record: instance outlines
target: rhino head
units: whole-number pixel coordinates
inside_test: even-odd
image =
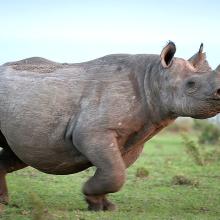
[[[220,65],[213,71],[210,67],[206,59],[206,55],[203,52],[203,44],[201,44],[198,52],[193,56],[190,59],[186,60],[179,58],[173,58],[176,51],[176,47],[173,42],[169,42],[164,48],[161,53],[160,58],[161,65],[159,84],[157,85],[157,89],[163,106],[168,112],[176,117],[181,116],[185,117],[200,118],[208,118],[214,116],[220,112]]]

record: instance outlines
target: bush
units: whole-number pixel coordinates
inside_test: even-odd
[[[200,144],[215,144],[219,143],[220,137],[220,128],[216,125],[211,123],[207,120],[201,121],[198,120],[194,120],[194,129],[195,129],[200,132],[198,136],[198,140]]]
[[[32,207],[32,219],[35,220],[43,220],[45,219],[44,212],[44,206],[43,202],[40,198],[36,193],[30,193],[30,203]]]
[[[201,132],[198,138],[199,138],[199,143],[204,144],[215,144],[219,143],[220,133],[220,129],[216,126],[212,124],[206,124],[208,125],[204,127],[203,131],[201,131]]]
[[[30,219],[35,220],[54,220],[54,219],[53,215],[50,214],[44,205],[42,200],[36,193],[32,192],[30,194],[30,203],[32,208],[31,215],[32,213],[32,218]]]
[[[177,175],[173,177],[172,180],[172,184],[175,185],[182,185],[193,186],[197,187],[199,186],[199,182],[196,180],[192,180],[187,177],[186,177],[182,175]]]
[[[183,134],[182,136],[184,145],[186,149],[187,154],[192,158],[197,165],[202,165],[200,166],[204,165],[204,159],[201,152],[200,151],[199,147],[197,145],[194,141],[189,139],[188,136],[187,136]]]
[[[138,167],[140,168],[137,168],[136,173],[136,177],[143,178],[145,178],[149,176],[149,172],[146,168],[142,167]]]
[[[203,154],[204,154],[205,162],[207,164],[217,161],[220,161],[220,149],[216,147],[212,148],[206,148]]]
[[[194,124],[192,120],[193,119],[180,118],[176,120],[173,124],[170,125],[165,129],[171,132],[191,132],[193,128]]]
[[[199,147],[197,142],[194,141],[189,139],[189,137],[184,134],[182,134],[183,142],[187,153],[193,160],[197,165],[201,165],[202,166],[208,164],[212,162],[219,161],[220,159],[220,149],[219,147],[215,145],[211,147],[207,148],[203,147]]]

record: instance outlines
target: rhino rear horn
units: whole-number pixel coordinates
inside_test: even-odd
[[[160,56],[161,60],[161,63],[164,68],[167,68],[171,66],[174,55],[176,51],[176,47],[174,43],[171,41],[169,41],[169,42],[163,49]]]
[[[199,50],[196,54],[195,54],[188,60],[194,68],[195,68],[199,71],[203,72],[207,71],[211,71],[211,68],[208,63],[206,59],[206,55],[203,51],[203,43],[201,43]]]
[[[196,54],[195,54],[189,59],[188,60],[195,68],[199,66],[202,62],[206,60],[206,55],[207,54],[203,53],[203,43],[201,43],[199,50]]]
[[[220,63],[215,70],[215,71],[220,73]]]
[[[201,53],[203,52],[203,43],[200,44],[199,53]]]

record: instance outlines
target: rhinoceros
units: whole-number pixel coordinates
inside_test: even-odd
[[[60,175],[77,173],[92,166],[96,167],[95,173],[84,185],[82,190],[88,205],[88,209],[96,211],[105,210],[113,210],[117,207],[107,199],[107,194],[119,191],[126,179],[126,169],[135,162],[141,153],[145,142],[180,116],[204,119],[213,116],[220,112],[220,66],[215,70],[211,69],[206,59],[202,43],[197,53],[188,60],[173,57],[176,51],[176,45],[170,41],[162,50],[161,55],[143,54],[134,55],[124,54],[108,55],[88,62],[72,64],[54,62],[38,57],[29,58],[20,61],[7,63],[0,66],[0,145],[2,149],[0,153],[0,203],[8,203],[8,194],[5,176],[10,172],[30,166],[46,173]]]

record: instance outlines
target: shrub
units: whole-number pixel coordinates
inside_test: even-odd
[[[204,154],[205,162],[206,164],[217,161],[220,161],[220,149],[216,147],[212,148],[206,148],[203,154]]]
[[[193,160],[197,165],[201,165],[202,166],[212,162],[219,161],[220,159],[220,149],[219,147],[215,145],[211,147],[207,148],[203,147],[199,147],[197,142],[194,141],[189,139],[189,137],[184,134],[182,134],[183,142],[187,153]]]
[[[188,154],[193,160],[197,165],[202,165],[200,166],[204,165],[204,159],[202,155],[202,153],[201,153],[199,148],[195,142],[195,141],[189,139],[188,136],[187,136],[183,134],[182,136],[184,145],[186,149],[186,151]]]
[[[32,207],[32,219],[35,220],[43,220],[45,219],[44,212],[44,206],[43,202],[40,198],[36,193],[30,193],[30,203]]]
[[[149,176],[149,172],[146,168],[142,167],[138,167],[140,168],[137,168],[136,173],[136,177],[143,178],[145,178]]]
[[[208,124],[207,124],[201,132],[198,138],[199,138],[199,143],[204,144],[217,144],[219,142],[220,134],[220,129],[216,126],[210,123]]]
[[[202,120],[204,121],[198,120],[194,120],[194,126],[193,126],[196,131],[199,131],[198,140],[200,144],[215,144],[219,143],[220,137],[220,128],[216,125],[212,123],[211,123],[207,120]]]
[[[186,177],[182,175],[177,175],[173,177],[172,180],[172,184],[175,185],[184,185],[193,186],[197,187],[199,184],[200,183],[196,180],[192,180],[187,177]]]
[[[181,119],[178,119],[172,124],[165,129],[169,131],[172,132],[188,132],[192,131],[194,123],[193,122],[191,119],[179,118]]]

